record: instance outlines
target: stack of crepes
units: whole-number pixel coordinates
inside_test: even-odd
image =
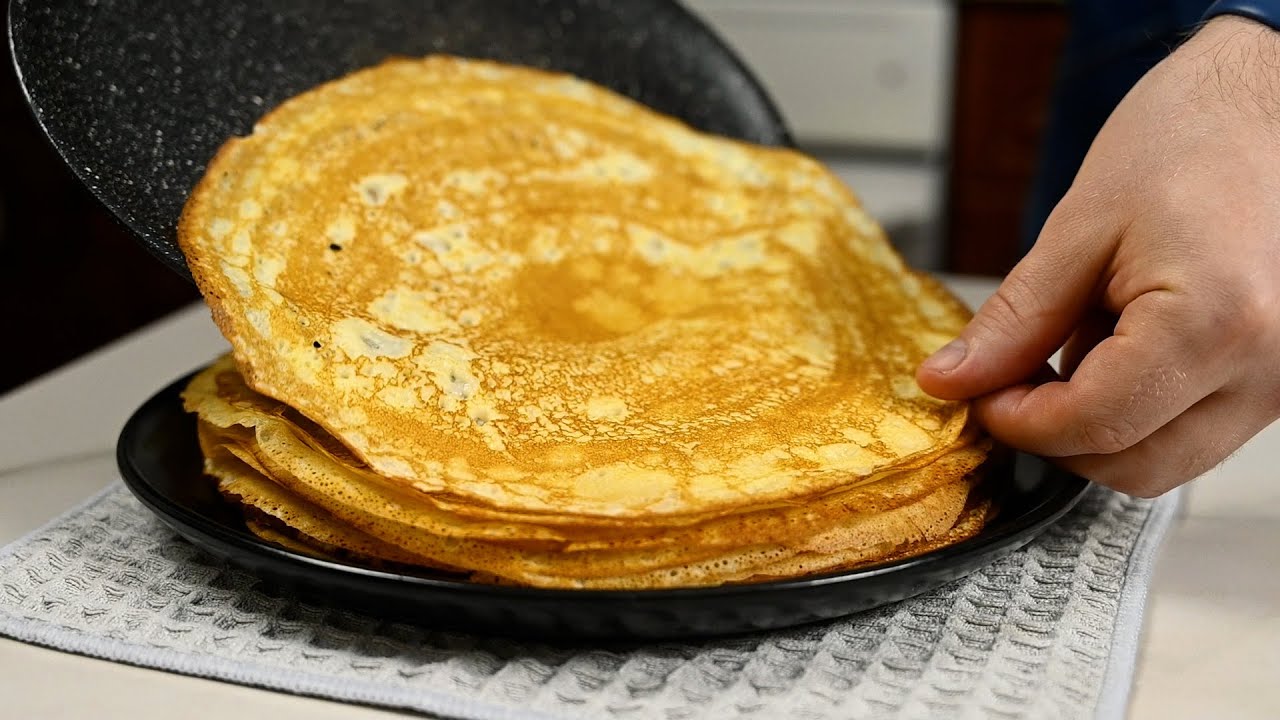
[[[607,90],[567,76],[487,62],[433,57],[390,61],[291,98],[218,154],[186,205],[179,236],[187,261],[234,353],[196,376],[183,396],[198,419],[207,473],[260,537],[298,551],[350,562],[433,568],[488,582],[567,588],[666,588],[792,578],[914,555],[973,536],[993,512],[978,477],[990,443],[968,422],[967,405],[930,399],[913,382],[916,364],[961,329],[968,312],[936,283],[907,269],[849,191],[817,162],[790,150],[754,146],[700,133]]]

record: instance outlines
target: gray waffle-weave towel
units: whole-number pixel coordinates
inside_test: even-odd
[[[704,718],[1110,718],[1123,716],[1130,686],[1145,596],[1155,552],[1175,513],[1176,495],[1154,502],[1130,499],[1095,487],[1075,510],[1025,549],[943,589],[851,618],[746,638],[658,644],[625,650],[569,649],[444,633],[319,607],[262,592],[253,577],[215,561],[173,534],[117,484],[85,505],[0,551],[0,635],[100,658],[303,694],[406,709],[452,718],[614,718],[627,720]]]

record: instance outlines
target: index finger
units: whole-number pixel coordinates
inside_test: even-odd
[[[1155,291],[1141,295],[1124,308],[1114,333],[1094,347],[1067,381],[1011,387],[977,400],[975,415],[994,437],[1012,446],[1041,455],[1059,457],[1086,454],[1112,454],[1131,447],[1225,384],[1228,366],[1212,331],[1199,332],[1186,323],[1185,300],[1167,291]]]

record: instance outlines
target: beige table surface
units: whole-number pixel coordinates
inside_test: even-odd
[[[1224,718],[1280,719],[1280,427],[1278,423],[1257,437],[1229,461],[1193,484],[1184,514],[1165,543],[1151,592],[1130,716],[1135,719]],[[129,413],[153,392],[226,348],[202,305],[178,313],[0,399],[0,545],[36,527],[117,478],[112,453],[116,435]],[[387,717],[393,713],[264,691],[84,658],[0,639],[0,718],[179,718],[270,717],[274,720]],[[979,302],[995,287],[991,281],[956,278],[950,284],[971,304]]]

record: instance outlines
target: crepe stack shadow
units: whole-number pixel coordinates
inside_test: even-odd
[[[185,407],[198,415],[205,469],[259,537],[298,552],[366,564],[427,567],[480,581],[560,588],[657,588],[703,586],[805,576],[916,555],[975,535],[995,511],[980,470],[991,443],[969,422],[967,404],[938,401],[921,393],[913,379],[917,363],[960,330],[969,314],[943,287],[906,267],[848,189],[818,163],[791,150],[760,147],[697,132],[619,95],[572,77],[489,62],[439,56],[386,62],[296,96],[262,119],[250,136],[229,141],[210,165],[183,212],[178,235],[187,262],[233,352],[196,376],[184,392]]]

